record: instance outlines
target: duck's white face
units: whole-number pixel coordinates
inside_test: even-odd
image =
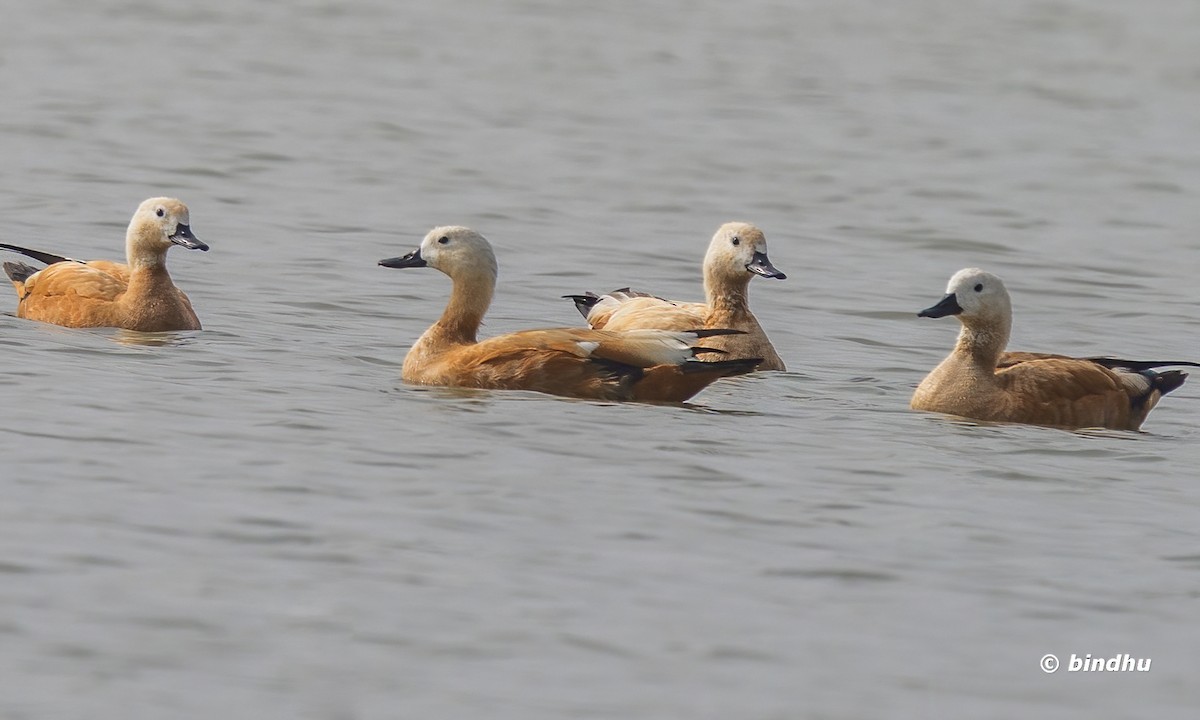
[[[172,245],[178,245],[188,249],[209,250],[208,246],[193,235],[190,228],[189,208],[182,202],[173,198],[158,197],[142,201],[133,217],[130,228],[138,228],[137,241],[143,250],[163,252]]]
[[[483,236],[471,229],[460,226],[443,226],[434,228],[424,238],[418,250],[401,257],[380,260],[380,265],[397,268],[416,267],[433,267],[452,277],[463,274],[485,272],[495,277],[497,273],[497,263],[491,245]]]
[[[764,233],[754,225],[738,222],[730,222],[720,227],[711,241],[705,260],[706,271],[717,276],[736,278],[744,277],[747,272],[769,278],[785,279],[786,275],[773,266],[768,258],[766,241]]]
[[[1003,282],[998,276],[977,268],[968,268],[959,271],[952,276],[947,286],[945,297],[937,304],[918,313],[923,317],[942,317],[948,315],[956,315],[963,321],[984,320],[1006,321],[1011,314],[1011,303],[1009,294]]]

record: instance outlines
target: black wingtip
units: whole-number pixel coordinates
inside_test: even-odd
[[[61,262],[71,262],[70,258],[54,254],[13,245],[4,243],[0,243],[0,249],[5,249],[22,254],[49,265]]]
[[[739,330],[726,328],[717,328],[715,329],[702,329],[687,331],[693,334],[698,338],[704,338],[718,336],[744,334],[747,332]]]
[[[1090,357],[1084,359],[1110,369],[1122,368],[1135,372],[1141,372],[1161,367],[1170,367],[1179,366],[1200,367],[1200,363],[1191,361],[1138,361],[1107,357]]]

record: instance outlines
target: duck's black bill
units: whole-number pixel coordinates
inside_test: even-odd
[[[751,272],[767,278],[780,279],[786,279],[786,275],[773,266],[766,253],[760,252],[755,252],[750,263],[746,265],[746,269]]]
[[[171,242],[184,248],[205,251],[209,251],[209,246],[194,236],[188,225],[182,224],[177,224],[176,232],[167,237]]]
[[[421,256],[419,248],[403,256],[380,260],[378,264],[385,267],[392,268],[405,268],[426,267],[427,263]]]
[[[949,315],[956,315],[963,312],[963,308],[960,306],[954,293],[949,293],[940,301],[936,304],[919,312],[918,317],[940,318]]]

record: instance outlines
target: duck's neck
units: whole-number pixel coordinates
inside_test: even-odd
[[[169,246],[164,244],[160,236],[162,231],[156,224],[141,221],[136,216],[128,228],[126,236],[126,260],[131,273],[130,288],[132,292],[135,284],[140,285],[151,286],[164,283],[170,285],[171,281],[166,269],[166,253]]]
[[[710,317],[717,319],[726,319],[731,320],[743,317],[748,314],[748,290],[751,277],[749,273],[744,273],[739,277],[731,277],[705,272],[704,284],[707,303],[710,309]]]
[[[478,330],[493,297],[496,279],[492,273],[484,273],[455,277],[449,301],[441,317],[427,332],[423,339],[432,344],[470,344],[476,342]]]
[[[955,355],[969,358],[974,365],[992,371],[996,368],[999,359],[1006,347],[1009,340],[1011,321],[963,324],[956,342]]]
[[[160,290],[174,287],[172,280],[167,270],[165,260],[165,252],[157,254],[144,254],[128,257],[128,263],[130,271],[130,278],[127,294],[133,296],[152,294]]]

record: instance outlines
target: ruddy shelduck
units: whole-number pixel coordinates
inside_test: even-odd
[[[749,282],[755,276],[782,280],[787,276],[774,267],[768,257],[765,235],[757,226],[742,222],[730,222],[721,226],[711,240],[703,265],[705,302],[675,302],[626,288],[603,295],[592,293],[563,296],[573,300],[591,328],[608,330],[653,329],[680,330],[695,328],[729,328],[739,330],[740,334],[719,337],[705,343],[725,351],[724,360],[751,357],[764,358],[760,370],[785,370],[785,365],[749,307],[748,294]]]
[[[695,329],[684,331],[644,330],[624,332],[562,328],[520,331],[479,341],[476,334],[492,300],[499,270],[491,244],[474,230],[456,225],[431,229],[418,249],[403,256],[381,260],[378,264],[391,268],[433,267],[448,275],[453,283],[449,301],[440,319],[422,334],[404,358],[402,380],[414,384],[496,389],[521,389],[582,398],[660,402],[683,402],[719,378],[750,372],[762,360],[758,358],[699,362],[698,356],[722,353],[697,343],[735,332],[728,329]]]
[[[953,314],[962,324],[953,352],[920,383],[911,399],[911,408],[988,421],[1013,422],[1070,428],[1098,427],[1136,431],[1161,397],[1183,384],[1187,374],[1177,370],[1157,372],[1151,368],[1182,365],[1198,366],[1190,361],[1132,361],[1109,358],[1079,358],[1043,353],[1005,352],[1011,329],[1012,313],[1009,293],[998,276],[972,267],[953,274],[942,300],[917,316],[938,318]]]
[[[174,285],[165,265],[166,253],[173,245],[205,251],[210,248],[191,233],[188,206],[176,199],[160,197],[146,200],[139,206],[128,227],[126,238],[127,264],[103,260],[79,261],[49,253],[7,244],[0,247],[26,255],[49,265],[40,270],[21,262],[5,262],[2,266],[16,289],[18,299],[17,316],[75,328],[98,327],[116,327],[136,331],[151,332],[201,329],[201,325],[187,296]]]

